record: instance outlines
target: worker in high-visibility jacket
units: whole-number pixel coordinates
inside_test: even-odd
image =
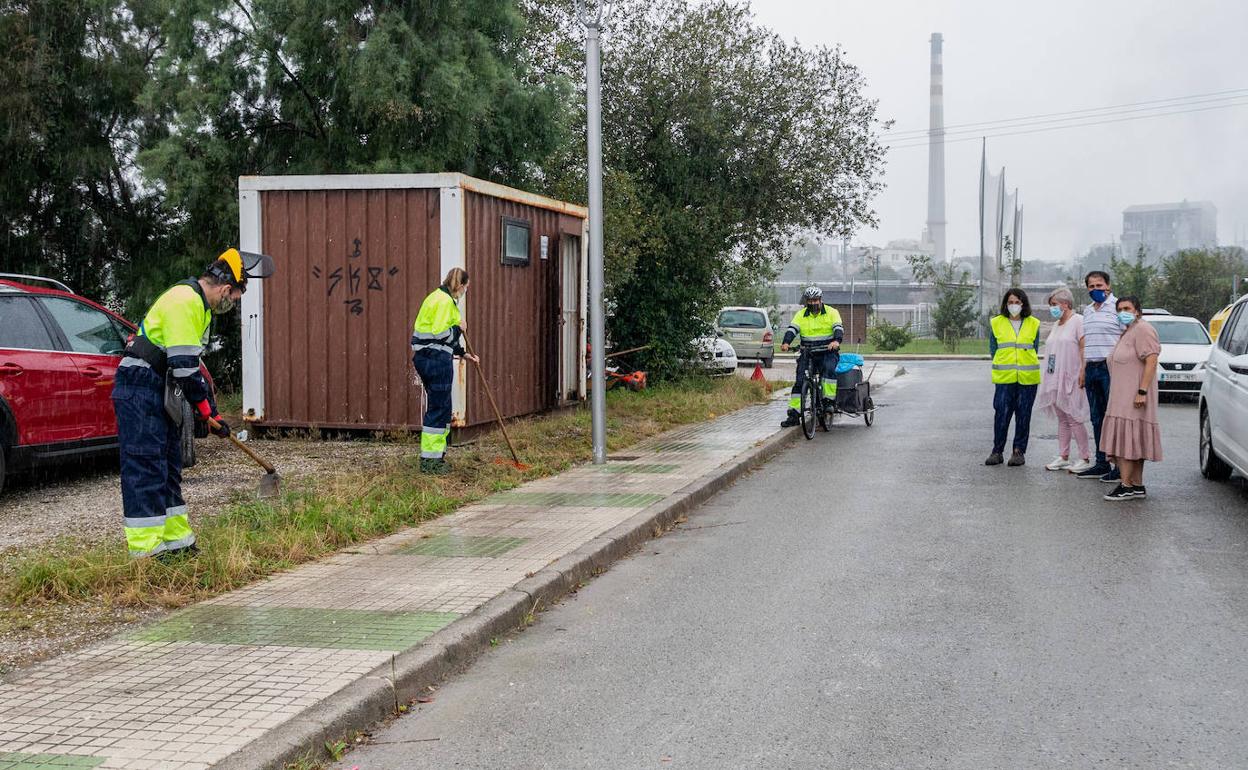
[[[839,351],[844,332],[841,317],[837,309],[825,306],[822,301],[822,290],[816,286],[810,286],[803,291],[803,308],[795,314],[783,337],[781,351],[788,351],[795,338],[800,338],[803,349],[799,356],[795,381],[791,392],[786,419],[781,423],[781,427],[790,427],[800,424],[800,393],[805,381],[805,359],[809,352],[814,354],[822,372],[822,393],[825,399],[835,400],[837,393],[836,369],[839,358]]]
[[[1028,447],[1031,413],[1041,380],[1041,368],[1038,355],[1040,344],[1040,323],[1032,314],[1028,297],[1022,289],[1012,287],[1003,296],[1000,314],[990,320],[989,350],[992,357],[991,373],[994,386],[994,438],[992,451],[984,464],[997,465],[1002,463],[1010,422],[1014,421],[1014,441],[1009,466],[1025,465],[1025,454]]]
[[[200,359],[207,341],[212,315],[228,313],[240,299],[249,277],[260,278],[272,273],[270,257],[229,249],[210,265],[200,277],[183,280],[161,294],[146,313],[136,333],[128,341],[117,371],[112,395],[118,430],[125,535],[130,556],[143,557],[193,553],[197,551],[181,489],[181,439],[183,399],[190,402],[197,420],[215,419],[219,426],[212,431],[226,437],[230,430],[217,412],[213,396],[200,369]]]
[[[442,284],[424,299],[415,320],[411,341],[414,366],[420,377],[426,396],[425,412],[422,421],[420,471],[440,475],[450,472],[445,456],[452,414],[453,356],[462,356],[478,364],[478,357],[465,352],[463,342],[464,328],[458,302],[466,293],[469,281],[467,270],[453,267],[447,274]]]

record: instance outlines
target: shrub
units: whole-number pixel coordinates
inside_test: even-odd
[[[908,324],[897,326],[885,320],[877,320],[876,324],[869,330],[869,341],[880,351],[895,351],[910,343],[914,337]]]

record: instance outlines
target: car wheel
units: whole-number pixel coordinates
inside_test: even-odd
[[[761,360],[761,365],[763,368],[768,369],[772,368],[773,364],[773,357],[768,357]]]
[[[182,467],[187,468],[193,467],[196,463],[195,430],[195,417],[189,402],[183,400],[182,407],[183,414],[180,439],[182,459]]]
[[[1207,409],[1203,409],[1201,413],[1200,426],[1199,456],[1201,473],[1205,478],[1216,481],[1224,481],[1230,477],[1232,470],[1231,466],[1217,456],[1212,444],[1211,429],[1211,423]]]

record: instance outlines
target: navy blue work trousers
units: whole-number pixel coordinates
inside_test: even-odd
[[[1103,361],[1088,361],[1085,366],[1085,389],[1089,404],[1090,416],[1094,432],[1096,451],[1096,463],[1098,467],[1109,467],[1107,456],[1100,450],[1103,420],[1107,409],[1110,391],[1110,376],[1107,363]]]
[[[185,513],[185,503],[181,493],[182,461],[180,441],[181,431],[167,416],[164,406],[164,379],[152,369],[145,367],[120,367],[117,371],[112,395],[118,430],[123,510],[128,527],[142,526],[141,522],[131,520],[155,517],[163,518],[168,514]]]
[[[1003,454],[1007,439],[1010,423],[1014,421],[1014,435],[1013,450],[1025,455],[1028,445],[1032,410],[1038,390],[1038,385],[1022,385],[1017,383],[995,384],[994,405],[994,439],[992,453]]]
[[[425,412],[422,421],[422,459],[441,459],[444,455],[452,417],[453,358],[449,352],[422,349],[413,355],[413,363],[426,394]]]
[[[825,382],[836,383],[836,368],[839,362],[839,351],[813,352],[816,357],[815,365],[821,372]],[[799,396],[805,381],[806,357],[812,354],[806,350],[802,350],[797,361],[795,382],[790,393],[795,397]]]

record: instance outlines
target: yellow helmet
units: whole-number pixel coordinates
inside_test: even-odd
[[[249,278],[265,278],[273,274],[273,259],[266,255],[241,251],[235,248],[229,248],[220,255],[207,272],[222,281],[226,282],[239,289],[245,289]]]

